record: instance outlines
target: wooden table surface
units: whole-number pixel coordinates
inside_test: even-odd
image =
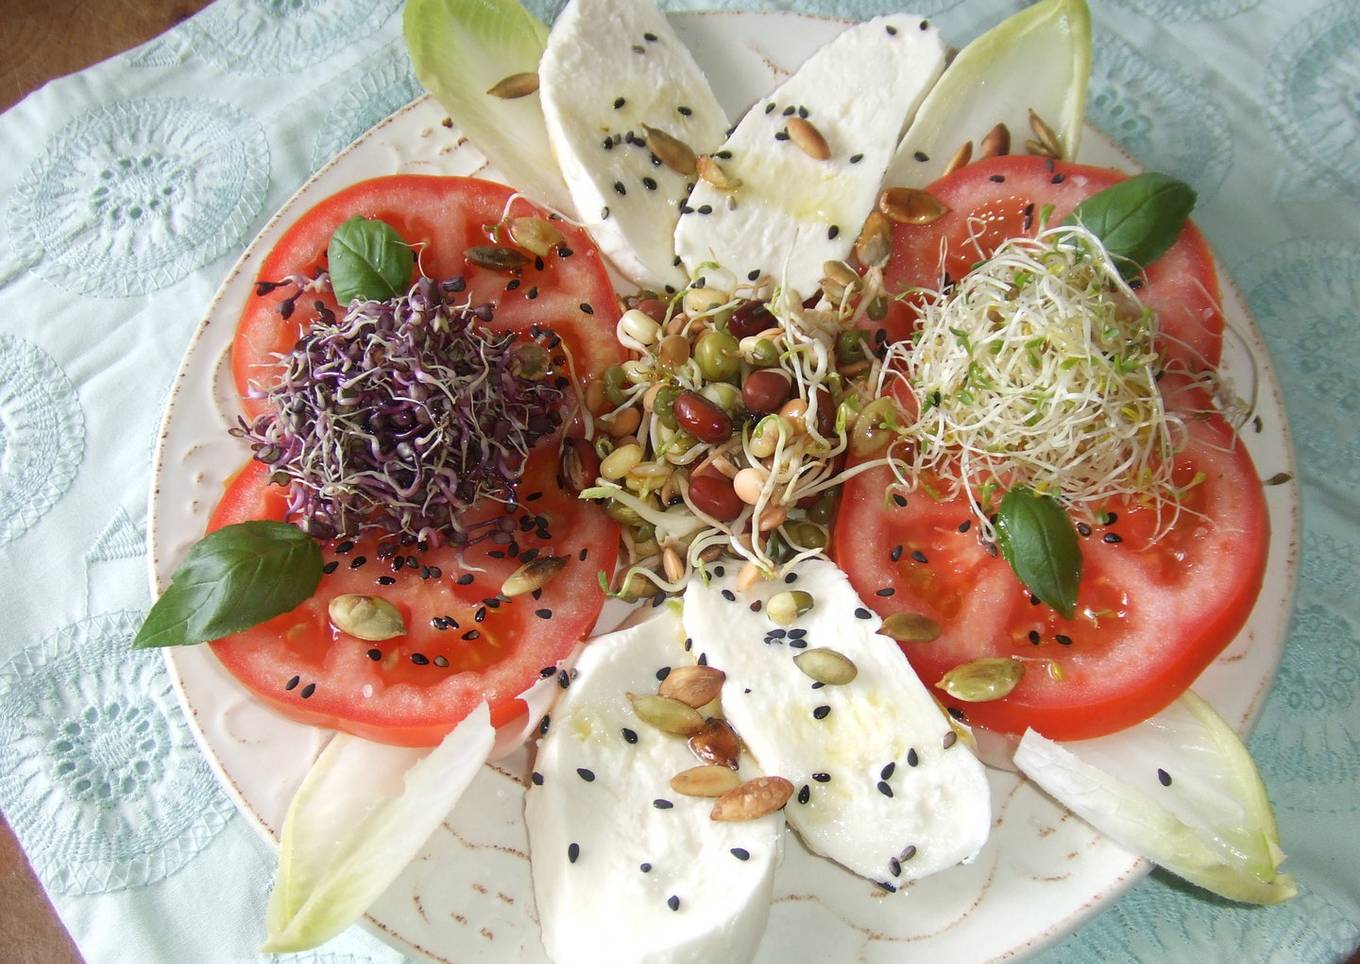
[[[158,35],[208,5],[202,0],[1,0],[0,5],[0,49],[6,53],[0,60],[0,111],[8,108],[47,81],[79,70]],[[34,876],[7,823],[0,817],[0,934],[0,959],[17,964],[68,964],[82,960]]]

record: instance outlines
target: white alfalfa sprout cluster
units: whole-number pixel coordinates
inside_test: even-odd
[[[1155,347],[1157,317],[1142,306],[1099,239],[1081,226],[1044,229],[1037,237],[1011,239],[949,291],[930,297],[920,313],[920,327],[912,341],[894,347],[879,379],[880,394],[894,377],[914,396],[920,415],[894,450],[893,469],[906,487],[945,486],[936,496],[948,499],[966,493],[981,524],[989,526],[982,492],[990,486],[1025,486],[1057,498],[1080,515],[1093,515],[1105,500],[1126,500],[1156,508],[1165,528],[1181,507],[1172,476],[1181,420],[1166,411],[1156,383],[1161,362]]]

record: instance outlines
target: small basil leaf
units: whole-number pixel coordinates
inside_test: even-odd
[[[197,543],[174,575],[170,587],[152,607],[132,644],[138,649],[195,644],[212,641],[256,625],[293,609],[314,593],[322,575],[323,558],[318,544],[295,526],[276,521],[252,521],[220,528]]]
[[[411,276],[413,265],[411,250],[394,229],[383,221],[356,216],[341,224],[332,235],[327,252],[329,274],[336,299],[343,306],[355,300],[386,300],[405,293]]]
[[[1012,488],[1002,500],[996,522],[998,547],[1020,580],[1034,595],[1070,620],[1074,615],[1083,562],[1074,527],[1063,509],[1050,496],[1040,496],[1025,488]]]
[[[1129,178],[1082,201],[1063,223],[1070,225],[1080,224],[1099,237],[1106,249],[1120,264],[1122,273],[1128,277],[1153,264],[1176,240],[1197,200],[1194,190],[1179,180],[1159,173],[1149,172]]]

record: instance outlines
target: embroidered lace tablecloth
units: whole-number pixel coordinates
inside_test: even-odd
[[[188,733],[158,654],[131,654],[128,644],[148,603],[144,539],[149,466],[161,410],[180,356],[211,295],[247,240],[314,169],[372,124],[419,93],[400,41],[399,0],[223,0],[159,39],[37,92],[0,118],[0,596],[0,805],[83,954],[91,961],[255,961],[274,858],[222,793]],[[1305,508],[1302,581],[1284,665],[1250,745],[1273,793],[1300,897],[1284,907],[1251,910],[1204,898],[1157,872],[1044,960],[1336,960],[1360,940],[1360,399],[1360,0],[1092,0],[1097,39],[1088,114],[1148,165],[1189,180],[1201,194],[1197,220],[1239,282],[1274,352],[1296,435]],[[919,0],[914,11],[933,17],[956,46],[1017,7],[1003,0]],[[390,962],[401,956],[356,928],[304,960]],[[858,18],[890,9],[886,0],[790,0],[796,9]]]

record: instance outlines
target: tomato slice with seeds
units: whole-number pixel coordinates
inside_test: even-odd
[[[871,470],[847,482],[835,528],[832,553],[859,593],[881,615],[920,613],[940,624],[942,634],[934,641],[901,644],[922,680],[931,687],[950,669],[982,656],[1010,656],[1025,661],[1026,674],[1010,696],[988,703],[962,703],[936,690],[942,702],[962,708],[970,721],[1001,732],[1022,733],[1028,726],[1055,740],[1083,739],[1111,733],[1146,719],[1177,698],[1243,627],[1263,581],[1269,528],[1262,490],[1250,457],[1221,417],[1189,421],[1189,443],[1176,459],[1174,481],[1183,486],[1204,472],[1204,480],[1190,489],[1175,525],[1155,543],[1148,543],[1159,525],[1154,509],[1111,503],[1112,523],[1079,529],[1084,566],[1075,619],[1069,620],[1033,598],[993,547],[983,544],[965,499],[935,502],[920,492],[909,496],[905,507],[884,499],[895,481],[886,468]]]
[[[434,745],[483,699],[489,701],[493,725],[504,725],[524,711],[517,697],[590,631],[604,601],[596,573],[615,568],[619,527],[595,505],[581,502],[558,486],[558,438],[543,440],[529,456],[513,509],[489,500],[470,509],[461,520],[469,527],[505,516],[511,531],[460,551],[449,547],[425,551],[382,533],[323,546],[330,567],[314,596],[288,614],[211,644],[222,664],[255,694],[290,717],[388,743],[413,746]],[[586,233],[555,220],[565,243],[511,275],[466,262],[467,247],[497,243],[487,233],[508,208],[512,217],[548,217],[505,186],[468,178],[401,175],[358,183],[318,203],[285,232],[265,260],[258,278],[274,282],[293,275],[311,276],[324,267],[326,250],[336,226],[357,215],[384,220],[417,249],[422,272],[440,281],[462,277],[469,304],[493,306],[489,329],[524,332],[534,323],[557,333],[570,351],[578,375],[585,377],[627,357],[613,335],[620,312],[600,255]],[[280,309],[298,290],[290,285],[252,296],[239,322],[231,356],[237,389],[244,394],[253,382],[266,388],[278,354],[288,353],[318,309],[340,310],[328,292],[302,293],[289,318]],[[328,616],[329,600],[342,593],[380,595],[402,611],[408,632],[392,640],[370,643],[334,630]],[[268,483],[265,467],[251,462],[232,482],[212,518],[209,529],[252,519],[285,519],[286,488]],[[499,599],[501,584],[521,564],[546,555],[562,555],[568,562],[538,595]],[[264,400],[242,398],[248,417],[264,411]]]
[[[600,252],[585,232],[560,220],[550,222],[565,237],[563,246],[530,263],[513,275],[470,264],[463,256],[468,247],[496,244],[486,230],[500,221],[515,191],[508,186],[472,178],[413,175],[397,175],[360,182],[318,203],[285,232],[262,264],[258,278],[272,282],[294,275],[310,276],[325,265],[326,250],[335,228],[353,216],[382,219],[418,251],[421,271],[439,281],[462,277],[470,304],[493,306],[492,330],[526,331],[534,323],[557,331],[570,351],[579,375],[599,371],[626,358],[613,333],[620,313]],[[314,301],[333,311],[339,310],[330,292],[308,292],[297,298],[291,317],[283,318],[280,308],[297,290],[289,285],[251,298],[240,320],[232,350],[233,377],[248,418],[263,412],[263,401],[243,397],[252,383],[267,388],[279,354],[289,352],[314,314]],[[510,217],[549,217],[521,197],[509,206]]]
[[[981,543],[967,500],[934,501],[920,491],[901,504],[887,498],[895,480],[886,468],[873,469],[845,483],[831,550],[859,593],[882,615],[920,613],[940,624],[939,639],[901,646],[925,683],[934,686],[948,670],[982,656],[1006,656],[1023,659],[1027,672],[1012,694],[992,702],[962,703],[937,690],[942,701],[962,709],[970,721],[998,731],[1018,733],[1031,726],[1051,739],[1083,739],[1110,733],[1144,720],[1174,700],[1227,645],[1244,625],[1263,581],[1269,523],[1259,478],[1245,449],[1220,415],[1203,413],[1208,402],[1199,391],[1185,391],[1183,378],[1170,374],[1160,384],[1169,407],[1181,410],[1189,436],[1175,463],[1174,484],[1191,486],[1173,526],[1153,543],[1160,526],[1155,510],[1135,505],[1108,505],[1110,525],[1079,528],[1084,565],[1075,618],[1069,621],[1031,596],[993,546]],[[957,279],[1010,235],[1034,234],[1042,206],[1053,205],[1052,224],[1062,220],[1079,201],[1125,177],[1118,172],[1029,157],[1002,157],[964,167],[927,188],[952,210],[930,226],[897,225],[887,279],[892,290],[940,286],[942,269]],[[1164,355],[1196,369],[1219,358],[1222,323],[1212,257],[1197,230],[1188,224],[1175,245],[1149,269],[1140,297],[1161,316]]]
[[[600,509],[558,488],[556,440],[546,440],[532,452],[519,487],[520,503],[513,511],[487,500],[464,516],[466,526],[502,515],[513,521],[509,543],[486,540],[460,551],[449,546],[423,551],[384,533],[326,543],[322,553],[333,571],[323,577],[314,596],[287,614],[210,644],[225,667],[255,694],[293,719],[342,730],[380,742],[412,746],[434,745],[483,699],[490,702],[493,726],[507,723],[524,711],[516,697],[590,633],[604,600],[596,573],[614,571],[618,542],[618,526]],[[252,461],[235,477],[211,519],[208,531],[250,519],[284,519],[286,488],[268,483],[266,467]],[[404,617],[408,633],[390,640],[370,643],[335,630],[327,614],[330,600],[345,592],[378,595],[394,604]],[[550,554],[567,557],[566,565],[539,592],[500,600],[501,583],[525,561]]]
[[[1048,225],[1058,225],[1080,201],[1128,177],[1117,171],[1026,156],[1002,156],[967,165],[926,188],[951,210],[932,225],[895,225],[893,254],[884,276],[889,291],[906,297],[894,305],[883,325],[897,339],[910,332],[914,315],[910,287],[938,290],[946,278],[959,279],[1008,238],[1037,235],[1044,206],[1053,206]],[[1139,298],[1159,315],[1161,330],[1159,349],[1173,370],[1196,372],[1216,366],[1220,358],[1223,320],[1219,306],[1220,292],[1211,254],[1199,230],[1188,222],[1175,244],[1147,270]],[[1207,400],[1201,391],[1182,391],[1185,379],[1170,375],[1162,387],[1170,405],[1183,410],[1206,408]]]

